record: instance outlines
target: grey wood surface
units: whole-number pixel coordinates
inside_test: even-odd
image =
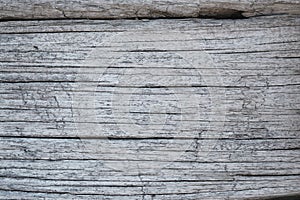
[[[228,17],[224,10],[234,15],[229,9],[243,10],[242,15],[276,14],[275,15],[233,20],[194,19],[118,20],[61,20],[1,21],[0,26],[0,42],[1,46],[0,63],[0,199],[144,199],[192,199],[253,199],[298,194],[300,182],[299,129],[300,99],[299,31],[298,1],[201,1],[195,11],[193,1],[150,1],[143,1],[147,6],[147,12],[139,7],[125,6],[127,1],[119,3],[103,4],[99,1],[64,2],[30,1],[32,6],[24,7],[24,1],[11,3],[5,0],[1,2],[1,19],[22,19],[77,18],[99,18],[168,17],[174,8],[177,14],[170,17],[192,16],[202,8],[224,8],[214,16]],[[160,13],[169,5],[167,13]],[[100,12],[100,4],[104,7]]]
[[[18,1],[8,0],[0,0],[0,19],[60,19],[75,18],[104,19],[137,18],[154,18],[187,17],[207,17],[226,18],[231,17],[236,18],[266,15],[289,14],[300,14],[300,0],[212,0],[80,0],[82,1],[74,0],[61,1],[55,0],[22,0]]]

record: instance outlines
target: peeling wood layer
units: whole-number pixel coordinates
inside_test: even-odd
[[[273,0],[214,0],[210,1],[202,0],[197,1],[193,0],[161,0],[157,1],[153,0],[124,0],[120,1],[110,0],[104,0],[60,1],[42,0],[20,1],[0,0],[0,20],[47,19],[113,19],[158,18],[232,18],[234,19],[265,15],[292,14],[299,14],[300,4],[299,0],[285,0],[281,1]]]

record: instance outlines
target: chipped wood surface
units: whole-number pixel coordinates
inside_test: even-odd
[[[0,23],[0,41],[1,45],[0,64],[0,122],[0,199],[144,199],[192,199],[249,199],[298,194],[300,181],[299,132],[300,79],[299,74],[299,17],[295,15],[276,15],[237,20],[187,19],[133,20],[60,20],[30,21],[8,21]],[[39,1],[33,7],[42,6],[43,12],[36,8],[30,16],[32,6],[21,12],[15,12],[25,4],[18,3],[0,14],[2,19],[61,18],[66,16],[74,18],[114,18],[118,16],[129,18],[137,17],[136,7],[125,9],[126,0],[120,3],[112,15],[106,15],[113,4],[104,4],[103,12],[98,12],[100,3],[82,0],[83,12],[68,12],[80,4],[76,2],[59,4],[60,8],[54,12],[57,2]],[[268,1],[272,12],[260,1],[251,4],[247,1],[223,1],[224,7],[243,11],[243,15],[257,15],[248,8],[259,7],[267,14],[279,13],[277,6],[291,14],[295,13],[297,1]],[[160,11],[167,5],[177,13],[176,5],[193,7],[194,3],[172,3],[162,0],[160,5],[155,8]],[[140,9],[137,16],[165,17],[169,15],[157,12],[152,15]],[[194,17],[194,11],[187,7],[187,13],[177,15]],[[213,3],[199,1],[205,7]],[[144,1],[151,7],[154,1]],[[87,12],[94,7],[97,12]]]
[[[71,0],[67,1],[39,0],[22,0],[20,1],[0,0],[0,19],[6,20],[9,19],[66,19],[70,18],[91,19],[148,18],[191,17],[238,18],[266,15],[289,14],[300,14],[300,0],[235,0],[197,0],[199,1],[191,0],[105,0],[83,0],[79,1]]]

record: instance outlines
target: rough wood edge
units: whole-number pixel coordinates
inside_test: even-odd
[[[79,1],[69,1],[62,3],[58,1],[42,0],[43,1],[33,0],[29,3],[25,1],[12,2],[7,0],[0,0],[0,20],[24,20],[37,19],[41,20],[46,19],[124,19],[147,18],[206,18],[237,19],[265,15],[292,14],[300,14],[300,2],[291,0],[278,1],[272,0],[268,1],[236,0],[217,0],[209,1],[201,0],[197,1],[191,0],[186,0],[182,1],[176,0],[172,1],[168,0],[161,0],[158,2],[151,0],[146,0],[140,1],[136,0],[110,1],[98,0],[100,1],[90,1],[86,0],[78,2]]]

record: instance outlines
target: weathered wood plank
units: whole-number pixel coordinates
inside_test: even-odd
[[[1,45],[0,64],[0,178],[0,199],[36,199],[40,198],[57,199],[202,199],[241,199],[299,193],[300,174],[299,141],[300,79],[299,72],[299,17],[284,15],[237,20],[182,19],[164,20],[123,20],[103,21],[99,20],[27,21],[0,22],[0,41]]]
[[[182,129],[173,129],[171,134],[170,129],[162,130],[157,137],[198,137],[199,132],[208,131],[201,135],[205,138],[251,137],[272,138],[297,138],[299,107],[299,62],[297,58],[299,22],[298,18],[287,17],[268,17],[244,20],[216,22],[212,20],[156,20],[147,22],[137,21],[115,21],[111,22],[95,21],[66,21],[60,25],[55,22],[41,22],[46,33],[35,33],[36,22],[23,22],[24,26],[19,26],[19,22],[2,23],[4,33],[1,38],[4,49],[1,55],[1,79],[2,83],[1,126],[4,134],[30,136],[102,137],[94,132],[90,135],[83,134],[87,131],[76,131],[75,123],[80,122],[83,128],[93,122],[105,123],[102,127],[108,131],[109,136],[115,136],[119,131],[114,126],[115,119],[125,123],[128,116],[119,108],[124,106],[124,102],[115,102],[114,107],[108,104],[115,91],[124,92],[126,88],[136,88],[138,83],[134,80],[130,81],[130,76],[145,78],[147,73],[152,75],[148,79],[158,82],[163,80],[163,85],[170,88],[176,88],[176,95],[196,92],[203,95],[196,97],[204,104],[212,104],[207,91],[212,91],[215,98],[224,100],[218,110],[226,114],[226,118],[220,120],[220,124],[225,124],[220,134],[220,128],[214,126],[208,127],[209,116],[213,116],[216,112],[207,107],[202,110],[206,115],[198,116],[197,120],[190,120],[197,105],[187,105],[184,111],[187,122]],[[117,35],[116,31],[121,32],[124,40],[128,39],[128,35],[135,34],[135,40],[129,46],[126,41],[120,41],[131,55],[157,56],[143,65],[136,63],[110,63],[111,59],[115,59],[122,54],[113,49],[101,49],[102,55],[100,68],[88,63],[84,60],[91,57],[90,52],[101,45],[103,39],[108,35]],[[188,51],[195,52],[208,52],[214,62],[214,68],[200,67],[200,73],[205,73],[205,79],[201,80],[193,68],[177,57],[170,64],[164,57]],[[86,122],[81,119],[73,119],[83,114],[82,109],[92,110],[94,105],[72,104],[74,95],[78,97],[85,96],[80,102],[88,102],[92,98],[96,98],[97,118]],[[114,84],[114,77],[126,75],[128,83]],[[140,137],[154,137],[152,129],[137,133]],[[111,65],[106,74],[106,83],[100,80],[104,68]],[[143,46],[138,52],[129,52],[136,45]],[[159,88],[151,88],[152,93],[165,93]],[[157,94],[155,97],[173,100],[171,96],[164,97]],[[207,83],[210,79],[215,80],[221,79],[222,83],[214,82]],[[145,49],[153,49],[160,52],[143,52]],[[181,100],[186,101],[189,96],[181,95]],[[73,23],[78,30],[69,30]],[[88,84],[86,88],[81,88],[80,84]],[[153,62],[157,58],[161,63]],[[218,119],[212,119],[216,125]],[[123,71],[130,66],[130,71]],[[140,43],[146,39],[147,43]],[[111,112],[118,113],[113,116]],[[179,134],[184,130],[184,135]],[[263,23],[268,24],[264,28]],[[100,29],[104,26],[105,30]]]
[[[91,0],[71,1],[31,0],[30,1],[24,0],[20,1],[2,0],[0,2],[0,19],[6,20],[13,19],[66,19],[70,18],[91,19],[109,19],[132,18],[168,18],[191,17],[203,17],[226,18],[240,18],[254,16],[277,14],[299,14],[300,6],[300,2],[297,0],[283,0],[279,1],[275,0],[212,0],[209,1],[205,0],[161,0],[157,1],[153,0],[124,0],[120,1],[114,0]]]

